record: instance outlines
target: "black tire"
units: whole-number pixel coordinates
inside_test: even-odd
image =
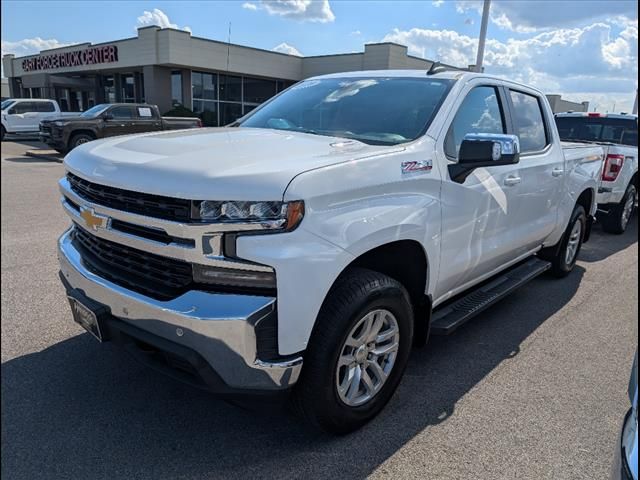
[[[2,127],[1,125],[0,130],[0,141],[4,141],[4,139],[6,131],[3,125]]]
[[[333,434],[346,434],[359,428],[376,416],[384,407],[393,395],[403,375],[411,349],[413,333],[413,310],[407,291],[400,283],[385,275],[365,269],[355,268],[349,270],[339,278],[328,294],[321,309],[304,357],[304,364],[300,379],[293,391],[292,400],[294,407],[305,420],[315,427]],[[385,309],[395,317],[400,334],[395,362],[379,391],[363,404],[356,406],[348,405],[340,399],[337,386],[338,370],[338,360],[348,336],[357,323],[368,313],[378,309]]]
[[[625,232],[633,213],[637,192],[636,186],[632,183],[628,187],[623,198],[620,203],[611,208],[602,218],[602,227],[605,232],[615,234],[621,234]],[[630,211],[629,208],[629,202],[632,202],[630,206]]]
[[[553,247],[547,248],[541,251],[538,256],[552,263],[551,272],[555,277],[560,278],[566,277],[573,269],[575,265],[582,246],[586,230],[587,222],[587,217],[584,208],[580,205],[576,205],[572,214],[566,230],[559,244]],[[578,221],[580,224],[577,240],[577,245],[573,244],[573,235]],[[569,248],[570,242],[575,249],[569,260],[567,253]]]
[[[72,136],[69,142],[69,151],[83,144],[94,140],[95,139],[92,135],[84,133],[80,133]]]

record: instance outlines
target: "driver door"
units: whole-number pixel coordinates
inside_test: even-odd
[[[453,182],[445,169],[441,194],[442,212],[441,256],[438,289],[434,297],[436,301],[448,298],[465,289],[478,280],[518,257],[523,252],[514,227],[518,220],[521,199],[519,195],[520,181],[519,164],[477,168],[461,183]],[[444,139],[438,143],[437,154],[442,155],[441,164],[456,163],[461,143],[466,134],[489,133],[498,134],[511,133],[507,103],[504,90],[498,86],[479,82],[461,93],[461,100],[444,129]]]

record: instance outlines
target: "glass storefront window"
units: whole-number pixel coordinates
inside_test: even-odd
[[[247,77],[243,77],[243,101],[250,103],[261,103],[267,100],[276,94],[276,81]]]
[[[242,116],[242,105],[238,103],[234,103],[220,102],[220,126],[228,125]]]
[[[202,120],[204,125],[211,126],[226,125],[236,120],[273,96],[278,92],[295,83],[287,80],[265,79],[192,71],[191,75],[192,87],[193,110]],[[175,70],[172,74],[172,96],[175,99],[173,77]]]
[[[218,114],[217,110],[218,102],[205,100],[199,100],[193,99],[193,111],[201,118],[203,125],[208,126],[218,126]]]
[[[242,77],[231,76],[227,75],[220,75],[220,100],[225,101],[229,101],[242,102]]]
[[[172,71],[171,76],[171,85],[172,105],[182,105],[183,103],[182,71]]]

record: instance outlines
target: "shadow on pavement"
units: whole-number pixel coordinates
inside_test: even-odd
[[[426,427],[444,422],[454,412],[457,402],[500,363],[518,354],[522,341],[570,300],[578,288],[585,271],[579,266],[568,278],[558,282],[543,275],[480,315],[450,337],[434,337],[426,348],[414,351],[399,390],[383,413],[368,426],[349,436],[337,438],[319,434],[303,426],[299,420],[285,412],[271,408],[248,411],[231,406],[206,393],[183,385],[139,365],[121,350],[109,344],[99,345],[87,334],[76,336],[39,352],[12,359],[2,364],[2,474],[8,478],[195,478],[364,478]]]
[[[594,224],[591,238],[582,248],[579,257],[579,261],[592,262],[598,262],[630,246],[638,241],[638,217],[637,210],[629,222],[627,229],[623,234],[619,235],[607,233],[602,230],[602,226],[598,221]]]
[[[64,162],[62,158],[47,157],[41,156],[36,157],[26,156],[20,157],[12,157],[4,158],[3,160],[8,162],[25,164],[38,163],[60,163]]]

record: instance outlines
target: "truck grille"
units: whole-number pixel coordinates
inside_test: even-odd
[[[151,217],[184,222],[190,221],[191,205],[190,200],[167,197],[157,195],[135,192],[93,183],[79,177],[71,173],[67,173],[67,178],[74,193],[88,201],[111,208],[119,210]]]
[[[156,299],[163,300],[174,298],[187,291],[193,282],[192,268],[190,263],[149,253],[121,245],[92,235],[76,225],[73,231],[73,244],[80,252],[85,265],[94,273],[125,288],[129,289]]]

